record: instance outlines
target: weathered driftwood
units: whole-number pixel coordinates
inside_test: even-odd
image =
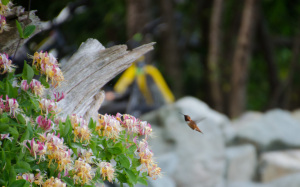
[[[29,18],[28,20],[28,12],[23,10],[25,9],[24,8],[20,6],[16,6],[18,7],[13,7],[13,9],[6,16],[6,21],[10,28],[9,31],[4,31],[4,32],[0,34],[0,52],[4,52],[11,56],[13,55],[17,47],[19,40],[20,40],[20,46],[21,46],[34,35],[41,31],[41,27],[40,25],[41,23],[39,18],[35,15],[35,11],[30,11]],[[20,39],[18,31],[16,25],[16,19],[20,22],[22,26],[26,27],[28,25],[35,25],[36,27],[35,31],[29,38],[21,40]]]
[[[96,117],[101,104],[104,98],[104,93],[99,90],[110,80],[130,66],[133,61],[134,61],[144,54],[153,49],[154,43],[150,43],[134,49],[131,51],[127,51],[127,45],[118,45],[105,49],[100,42],[95,39],[89,39],[82,44],[78,50],[62,68],[64,74],[65,80],[58,89],[59,92],[63,91],[66,95],[65,99],[64,99],[59,102],[59,106],[64,112],[63,116],[74,114],[72,113],[82,116],[86,119],[89,117]]]

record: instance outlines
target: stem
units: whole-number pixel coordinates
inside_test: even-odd
[[[22,39],[21,37],[18,42],[17,47],[15,51],[13,56],[12,61],[14,61],[16,53],[17,53],[20,43]],[[31,0],[29,0],[28,9],[28,13],[27,20],[29,20],[30,12]],[[22,29],[24,30],[25,26],[25,24],[24,24]]]
[[[17,47],[15,51],[13,56],[12,61],[14,61],[16,53],[17,53],[20,43],[22,39],[21,37],[18,42]]]

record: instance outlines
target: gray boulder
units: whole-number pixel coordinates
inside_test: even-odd
[[[226,150],[227,166],[226,173],[225,178],[226,176],[227,181],[231,182],[238,181],[250,181],[253,179],[256,172],[257,160],[256,150],[254,146],[250,144],[245,145],[228,147]]]
[[[262,154],[261,159],[260,169],[261,177],[262,182],[268,182],[281,177],[291,174],[300,172],[300,150],[289,150],[287,151],[276,151],[264,153]]]
[[[152,122],[154,134],[155,137],[150,141],[151,148],[157,158],[167,153],[177,155],[178,163],[175,167],[173,174],[172,168],[170,173],[166,173],[167,176],[171,176],[175,181],[177,186],[196,187],[221,187],[225,186],[224,178],[223,177],[225,169],[225,139],[224,128],[230,125],[228,118],[221,114],[212,110],[204,103],[197,99],[190,97],[186,97],[177,101],[175,104],[167,106],[144,116],[143,119]],[[191,118],[195,120],[200,119],[204,117],[204,120],[198,124],[199,128],[203,131],[204,135],[189,128],[186,123],[182,114],[179,114],[179,112],[190,115]]]
[[[236,125],[236,141],[244,143],[246,142],[251,143],[255,145],[259,151],[276,150],[280,149],[293,148],[300,147],[300,138],[299,134],[300,130],[300,123],[293,118],[288,112],[278,109],[272,110],[268,112],[260,118],[253,121],[248,122],[245,124]]]

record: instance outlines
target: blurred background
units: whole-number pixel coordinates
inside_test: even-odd
[[[122,111],[137,115],[146,114],[142,117],[150,121],[156,134],[151,146],[166,175],[149,186],[246,186],[250,187],[281,186],[300,186],[300,135],[300,113],[298,109],[300,102],[300,67],[299,63],[300,41],[300,1],[294,0],[165,0],[62,0],[58,1],[48,0],[38,1],[32,0],[31,10],[37,10],[36,15],[44,22],[43,26],[44,30],[29,41],[26,45],[30,51],[43,50],[52,50],[60,60],[70,57],[78,48],[80,44],[90,38],[98,39],[105,47],[127,43],[130,49],[152,41],[156,42],[155,49],[137,62],[135,71],[143,73],[143,67],[157,67],[156,73],[148,73],[148,91],[153,93],[152,99],[147,98],[131,100],[146,92],[138,84],[121,88],[122,94],[115,90],[115,86],[123,76],[119,76],[105,85],[107,102],[100,113]],[[188,114],[194,119],[206,119],[198,125],[204,133],[203,136],[187,127],[182,115],[177,112]],[[28,8],[28,1],[14,0],[14,3]],[[161,108],[162,104],[175,103]],[[146,103],[144,108],[142,103]]]

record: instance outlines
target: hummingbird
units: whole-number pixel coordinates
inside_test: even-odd
[[[194,120],[191,119],[190,116],[180,113],[180,114],[184,115],[184,118],[188,126],[193,130],[195,130],[201,133],[203,133],[199,128]],[[199,120],[201,121],[204,119]]]

